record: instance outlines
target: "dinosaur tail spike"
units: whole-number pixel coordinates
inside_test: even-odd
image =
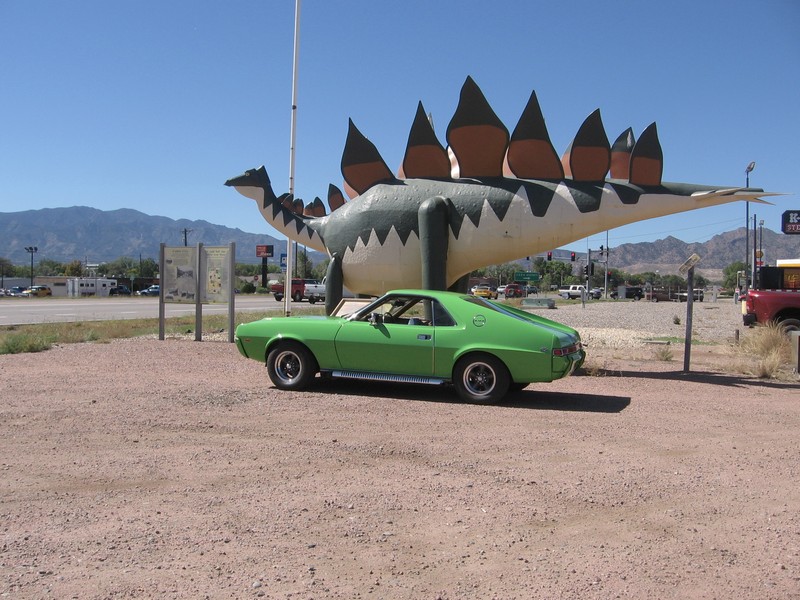
[[[326,215],[326,210],[324,205],[322,201],[319,197],[315,197],[314,201],[311,203],[312,211],[312,215],[310,216],[317,217],[322,217]]]
[[[299,216],[303,216],[304,212],[304,204],[302,199],[295,199],[293,203],[293,207],[292,209],[294,213]]]
[[[504,159],[509,140],[508,130],[494,112],[480,89],[471,77],[467,77],[461,91],[458,107],[448,126],[446,135],[449,148],[457,163],[459,177],[502,177]]]
[[[604,129],[599,108],[586,118],[575,137],[562,158],[562,162],[567,176],[571,176],[576,181],[603,181],[610,167],[611,157],[610,145]]]
[[[450,163],[447,153],[437,138],[432,125],[425,113],[422,103],[419,102],[408,140],[405,155],[398,174],[402,178],[446,178],[450,176]]]
[[[652,123],[642,133],[631,152],[629,179],[631,184],[643,186],[660,186],[663,170],[663,155],[657,132],[656,124]]]
[[[348,133],[341,163],[341,170],[344,178],[346,191],[351,198],[361,194],[374,185],[381,182],[396,180],[375,146],[357,129],[352,120],[350,120]]]
[[[631,153],[635,144],[635,138],[633,133],[633,129],[629,127],[617,137],[611,149],[611,163],[610,172],[611,178],[618,179],[628,179],[629,175]]]
[[[330,208],[331,212],[336,210],[344,205],[346,201],[342,192],[338,187],[332,184],[329,184],[328,193],[328,204]]]
[[[531,95],[527,104],[511,137],[505,159],[503,171],[505,175],[528,179],[563,179],[564,171],[555,149],[550,139],[537,97],[534,90]]]
[[[294,199],[293,195],[288,193],[283,193],[278,199],[282,206],[293,213],[294,211]]]

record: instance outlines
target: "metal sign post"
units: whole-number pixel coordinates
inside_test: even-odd
[[[679,273],[687,275],[687,310],[685,336],[684,361],[683,371],[688,373],[690,370],[690,365],[692,330],[693,305],[694,293],[694,267],[700,260],[699,255],[693,254],[679,267]]]

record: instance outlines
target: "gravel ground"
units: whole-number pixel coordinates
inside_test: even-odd
[[[685,305],[609,302],[564,306],[542,314],[578,328],[589,343],[589,356],[597,368],[555,383],[533,385],[496,406],[461,405],[450,389],[323,381],[307,394],[280,392],[269,386],[263,366],[240,357],[232,345],[218,341],[136,340],[62,346],[43,353],[0,357],[2,456],[0,460],[0,596],[14,598],[405,598],[409,599],[646,598],[800,598],[800,448],[800,384],[758,380],[731,371],[731,343],[742,320],[731,301],[695,304],[693,372],[683,374],[679,343],[674,361],[654,360],[647,339],[684,336]]]

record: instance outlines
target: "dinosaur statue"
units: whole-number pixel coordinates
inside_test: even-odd
[[[359,294],[377,295],[394,288],[454,289],[464,292],[470,271],[548,250],[615,227],[647,219],[741,200],[761,202],[760,197],[772,194],[756,189],[661,182],[663,159],[655,123],[645,128],[637,142],[630,127],[610,145],[598,109],[587,117],[566,152],[559,158],[550,140],[536,95],[532,94],[511,136],[478,87],[469,76],[462,88],[458,107],[446,130],[447,149],[440,144],[419,102],[398,177],[394,176],[373,144],[350,122],[341,168],[350,202],[332,183],[328,190],[329,215],[319,197],[307,205],[288,194],[276,197],[264,166],[251,170],[225,183],[256,202],[264,219],[290,239],[331,256],[327,274],[326,309],[330,314],[342,297],[342,285]]]

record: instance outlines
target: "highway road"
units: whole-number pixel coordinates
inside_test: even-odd
[[[57,297],[37,298],[0,297],[0,326],[55,322],[69,322],[123,319],[158,318],[158,298],[132,296],[134,297],[80,298],[61,298]],[[235,299],[235,312],[257,312],[269,310],[281,311],[284,303],[275,301],[271,295],[237,295]],[[166,303],[166,317],[195,315],[195,305]],[[203,304],[203,316],[215,314],[227,314],[228,304]],[[292,313],[310,309],[313,306],[306,302],[296,303],[292,302]],[[314,307],[319,308],[324,305],[317,303]]]

